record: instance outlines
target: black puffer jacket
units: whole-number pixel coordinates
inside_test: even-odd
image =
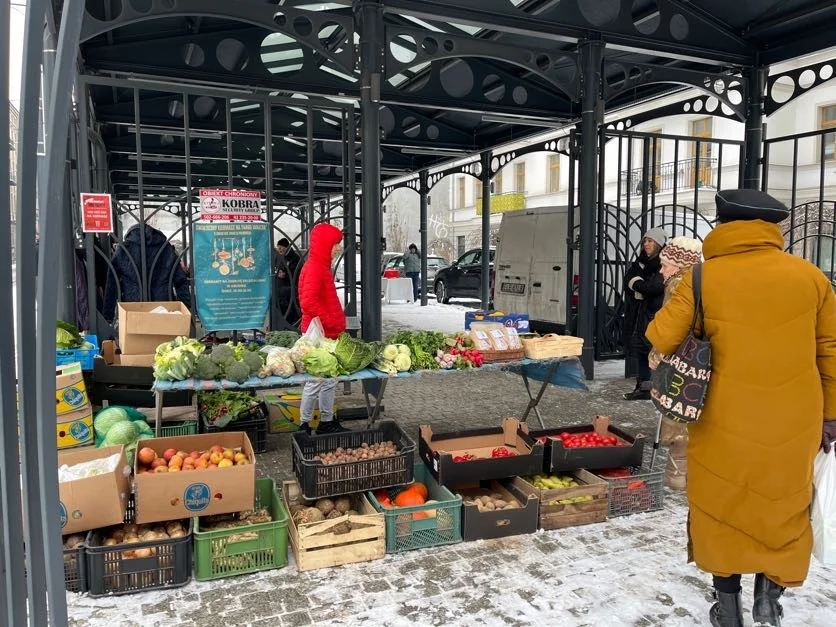
[[[189,280],[178,261],[174,247],[168,242],[164,233],[152,227],[145,225],[145,253],[149,301],[168,301],[176,298],[191,308]],[[142,289],[141,238],[142,229],[137,225],[133,225],[126,233],[123,244],[118,248],[111,261],[118,276],[118,291],[116,279],[112,272],[108,273],[103,310],[102,314],[108,322],[113,322],[117,300],[119,289],[121,302],[137,302],[145,300]]]
[[[661,272],[661,262],[658,254],[652,258],[648,258],[643,250],[637,260],[633,262],[625,275],[625,313],[624,338],[625,348],[634,354],[648,354],[652,347],[645,336],[646,329],[656,314],[662,307],[664,298],[664,282]]]

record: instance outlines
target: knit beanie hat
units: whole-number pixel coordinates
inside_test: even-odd
[[[665,247],[667,240],[667,235],[665,231],[660,227],[656,227],[650,229],[644,234],[643,239],[650,239],[655,242],[661,247]]]
[[[681,236],[670,239],[665,247],[660,254],[660,260],[663,264],[667,264],[680,269],[687,269],[701,262],[702,258],[702,243],[696,239]]]

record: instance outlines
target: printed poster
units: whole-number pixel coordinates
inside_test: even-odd
[[[263,328],[270,305],[271,295],[271,256],[268,226],[265,222],[208,222],[198,221],[193,224],[194,268],[194,278],[197,312],[203,327],[208,331],[227,331]]]

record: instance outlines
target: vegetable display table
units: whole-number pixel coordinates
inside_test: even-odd
[[[587,389],[583,381],[583,369],[577,357],[538,360],[526,359],[509,362],[488,363],[477,369],[459,370],[422,370],[391,375],[374,369],[365,369],[349,375],[336,377],[337,381],[361,383],[366,402],[369,425],[373,425],[378,418],[387,383],[390,378],[405,378],[437,374],[442,375],[464,372],[503,371],[521,375],[530,400],[520,421],[525,421],[533,410],[541,425],[545,426],[537,406],[549,384],[576,389]],[[264,378],[252,377],[241,384],[226,380],[201,380],[192,378],[181,381],[154,381],[156,431],[159,438],[164,393],[176,391],[206,391],[240,389],[264,390],[296,387],[320,379],[307,374],[296,374],[286,378],[272,376]],[[536,394],[532,393],[531,381],[538,381],[542,384]]]

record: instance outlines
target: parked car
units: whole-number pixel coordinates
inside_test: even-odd
[[[427,280],[428,288],[432,291],[437,273],[441,269],[449,266],[448,261],[440,256],[427,256]],[[387,270],[397,270],[400,277],[405,277],[404,266],[404,260],[403,255],[399,255],[390,259],[384,266],[384,272]]]
[[[481,294],[482,268],[482,249],[474,249],[466,252],[450,265],[439,270],[436,274],[434,282],[434,292],[439,303],[449,303],[452,298],[479,298]],[[490,248],[490,272],[491,300],[493,293],[494,265],[495,250]]]

